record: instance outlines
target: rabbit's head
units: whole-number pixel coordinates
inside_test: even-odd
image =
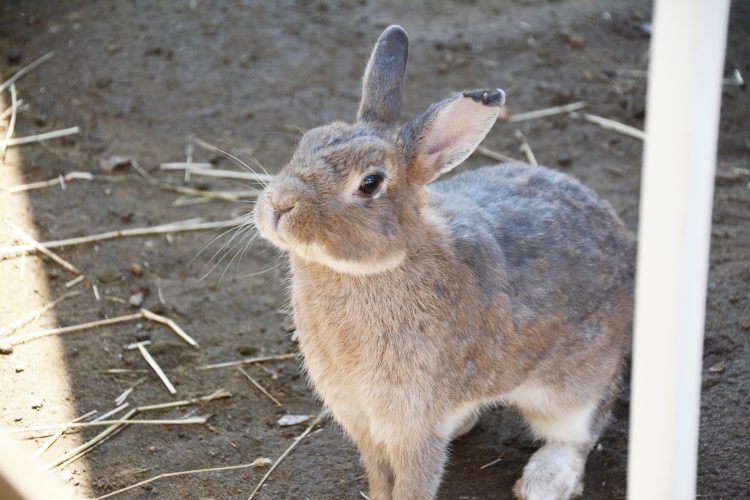
[[[402,126],[398,126],[402,89],[408,52],[408,36],[400,26],[390,26],[378,39],[365,70],[362,96],[356,122],[352,124],[337,122],[313,129],[304,134],[296,151],[289,162],[260,195],[255,210],[255,221],[261,235],[282,249],[288,250],[303,259],[327,266],[339,272],[351,274],[374,274],[398,266],[409,252],[419,247],[425,234],[427,184],[465,160],[479,144],[493,125],[504,102],[504,93],[501,89],[465,91],[433,105],[423,114]]]

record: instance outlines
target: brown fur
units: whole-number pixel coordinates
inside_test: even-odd
[[[536,435],[548,444],[533,456],[515,490],[518,496],[537,499],[550,494],[564,499],[579,493],[583,462],[606,420],[629,338],[632,305],[632,255],[624,228],[607,204],[574,180],[545,169],[510,165],[463,174],[430,190],[423,184],[468,156],[493,123],[502,100],[502,91],[475,91],[448,98],[399,130],[392,121],[399,109],[378,109],[401,100],[369,91],[380,98],[361,104],[371,122],[336,123],[307,132],[289,163],[258,200],[254,219],[262,235],[290,253],[294,317],[307,370],[318,393],[359,448],[368,474],[373,499],[430,499],[436,495],[451,438],[469,429],[481,407],[503,401],[518,405]],[[388,46],[398,51],[405,33],[390,27],[380,39],[372,58],[382,57]],[[376,172],[386,178],[378,195],[362,197],[357,188],[363,177]],[[382,72],[400,81],[390,87],[400,89],[402,73]],[[384,62],[371,60],[367,71]],[[388,36],[398,36],[397,43],[388,44]]]

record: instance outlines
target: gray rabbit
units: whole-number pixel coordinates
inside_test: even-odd
[[[616,395],[631,327],[634,264],[632,243],[623,225],[607,203],[571,177],[540,167],[517,164],[491,166],[460,174],[440,183],[433,180],[465,161],[491,129],[505,100],[500,89],[463,91],[431,106],[425,113],[401,126],[398,122],[409,37],[400,26],[391,26],[379,37],[365,71],[362,97],[356,123],[335,122],[306,132],[290,162],[259,196],[254,215],[259,234],[290,255],[293,314],[308,375],[332,414],[358,446],[367,471],[372,499],[434,499],[444,469],[449,441],[473,428],[481,408],[499,404],[515,405],[543,446],[531,457],[513,491],[522,499],[568,499],[581,493],[585,462],[607,419]]]

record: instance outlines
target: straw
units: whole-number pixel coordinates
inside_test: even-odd
[[[245,222],[233,220],[200,222],[189,223],[183,222],[171,223],[150,227],[133,228],[117,230],[91,235],[39,243],[44,248],[60,248],[120,238],[197,231],[201,231],[219,228],[227,228],[241,225]],[[21,253],[36,250],[34,245],[18,245],[14,246],[0,247],[0,256],[11,255],[17,255]]]
[[[290,359],[298,357],[298,354],[294,353],[283,354],[257,357],[247,358],[214,364],[205,365],[197,367],[200,370],[206,370],[229,367],[238,366],[248,364],[260,363],[272,361],[276,361]]]
[[[40,57],[25,67],[16,72],[13,76],[1,84],[0,85],[0,92],[2,92],[7,88],[15,83],[15,82],[34,68],[52,58],[54,54],[54,51],[51,51],[46,54]]]
[[[76,134],[80,132],[80,127],[77,126],[68,128],[57,130],[29,136],[10,139],[3,141],[1,147],[9,147],[38,142],[70,135]]]

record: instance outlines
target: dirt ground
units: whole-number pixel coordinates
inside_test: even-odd
[[[114,155],[131,157],[162,181],[185,185],[183,174],[158,171],[159,163],[184,161],[186,138],[192,134],[246,158],[249,152],[273,173],[285,163],[303,130],[335,119],[352,120],[358,104],[361,74],[375,38],[386,25],[398,22],[410,32],[411,44],[403,116],[412,116],[455,90],[493,86],[505,88],[510,111],[520,112],[585,100],[588,112],[643,128],[645,79],[614,72],[648,68],[650,1],[535,0],[446,2],[342,1],[55,2],[8,0],[0,3],[0,81],[51,49],[55,56],[17,82],[18,94],[31,108],[17,115],[16,136],[80,125],[81,134],[11,149],[0,174],[3,186],[54,178],[72,171],[90,172],[97,178],[15,195],[0,193],[2,217],[47,240],[190,219],[225,220],[249,211],[252,203],[220,201],[175,207],[180,195],[146,185],[131,168],[104,174],[97,159]],[[219,233],[203,232],[164,236],[124,238],[60,250],[89,280],[71,289],[81,291],[20,331],[72,324],[136,312],[125,300],[142,292],[145,307],[174,319],[202,344],[199,350],[190,349],[165,327],[143,320],[28,342],[0,359],[0,425],[6,428],[60,422],[95,409],[105,412],[125,389],[137,385],[128,401],[132,406],[200,396],[225,387],[234,397],[197,405],[197,415],[213,414],[207,426],[129,427],[59,473],[80,495],[95,497],[161,473],[247,463],[259,457],[277,458],[306,426],[279,427],[275,421],[284,414],[315,415],[321,410],[295,360],[247,366],[246,370],[284,404],[280,409],[233,368],[200,371],[197,366],[245,357],[296,352],[286,317],[285,260],[266,244],[255,242],[239,257],[248,240],[224,235],[201,251]],[[713,499],[750,498],[750,304],[750,179],[723,174],[716,182],[706,328],[698,481],[699,497]],[[498,123],[483,145],[521,159],[514,129],[524,133],[539,162],[575,175],[612,203],[629,228],[636,231],[642,142],[563,115],[520,123]],[[511,409],[488,410],[474,431],[456,441],[439,498],[505,499],[535,447]],[[261,491],[260,498],[358,498],[368,488],[355,448],[335,425],[327,420],[280,464]],[[73,275],[49,260],[31,256],[0,259],[0,328],[63,294]],[[612,422],[588,460],[584,498],[625,498],[628,391],[624,388]],[[268,468],[260,467],[163,479],[124,493],[119,498],[246,498]],[[718,159],[723,167],[750,168],[750,124],[747,87],[725,86]],[[750,77],[750,2],[733,2],[725,77],[736,69]],[[150,350],[179,392],[172,397],[136,351],[125,350],[128,343],[150,338]],[[42,456],[44,464],[98,431],[67,434]],[[194,177],[187,185],[207,189],[245,189],[243,182]],[[225,157],[196,148],[195,159],[226,169],[240,169]],[[0,246],[17,243],[7,224],[0,224]],[[192,410],[185,408],[153,413],[152,418],[179,418]],[[462,169],[491,162],[475,154]],[[25,442],[38,447],[43,438]]]

